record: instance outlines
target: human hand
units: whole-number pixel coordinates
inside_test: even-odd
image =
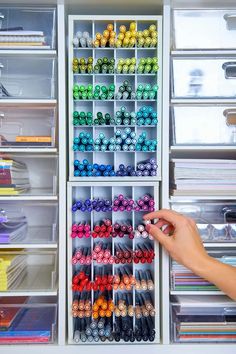
[[[203,245],[195,221],[172,210],[162,209],[162,210],[149,213],[149,214],[144,215],[143,219],[148,220],[159,219],[155,224],[147,224],[146,229],[153,237],[163,245],[173,259],[182,264],[193,271],[198,270],[199,266],[203,265],[205,260],[209,257]],[[160,228],[165,227],[163,231]]]

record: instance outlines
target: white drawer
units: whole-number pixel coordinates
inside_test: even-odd
[[[236,25],[236,10],[229,10],[226,9],[222,10],[174,10],[173,15],[174,29],[174,45],[175,49],[235,49]]]
[[[219,105],[211,106],[205,106],[201,105],[195,106],[177,105],[172,107],[172,145],[213,145],[215,144],[222,145],[226,144],[231,145],[236,145],[236,106],[217,106]]]
[[[212,58],[204,57],[191,59],[184,57],[181,58],[173,57],[173,78],[172,97],[177,98],[236,98],[236,58]]]

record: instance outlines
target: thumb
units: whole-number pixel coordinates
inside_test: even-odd
[[[170,240],[169,236],[165,235],[159,228],[152,224],[148,224],[146,227],[147,232],[151,234],[158,242],[166,248],[168,249],[170,244]]]

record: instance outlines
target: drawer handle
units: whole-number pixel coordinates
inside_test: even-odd
[[[225,74],[225,78],[228,79],[232,79],[236,78],[236,62],[225,62],[224,64],[223,62],[222,69],[224,70]]]
[[[227,13],[229,14],[225,14],[223,17],[226,22],[226,27],[229,31],[232,30],[236,30],[236,13]]]
[[[223,111],[223,113],[226,118],[226,122],[227,126],[236,126],[236,109],[227,109]]]
[[[2,112],[0,112],[0,119],[4,119],[5,118],[5,114]]]
[[[232,209],[227,207],[226,207],[221,211],[223,211],[224,219],[224,223],[235,223],[236,221],[236,211],[234,207]]]

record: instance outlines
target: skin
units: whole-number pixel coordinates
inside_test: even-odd
[[[209,256],[206,251],[202,243],[195,221],[172,210],[162,209],[162,210],[149,213],[149,214],[144,215],[144,220],[150,220],[159,219],[155,224],[148,224],[145,229],[167,250],[172,258],[192,271],[192,272],[214,284],[227,295],[236,301],[236,268],[222,263]]]

